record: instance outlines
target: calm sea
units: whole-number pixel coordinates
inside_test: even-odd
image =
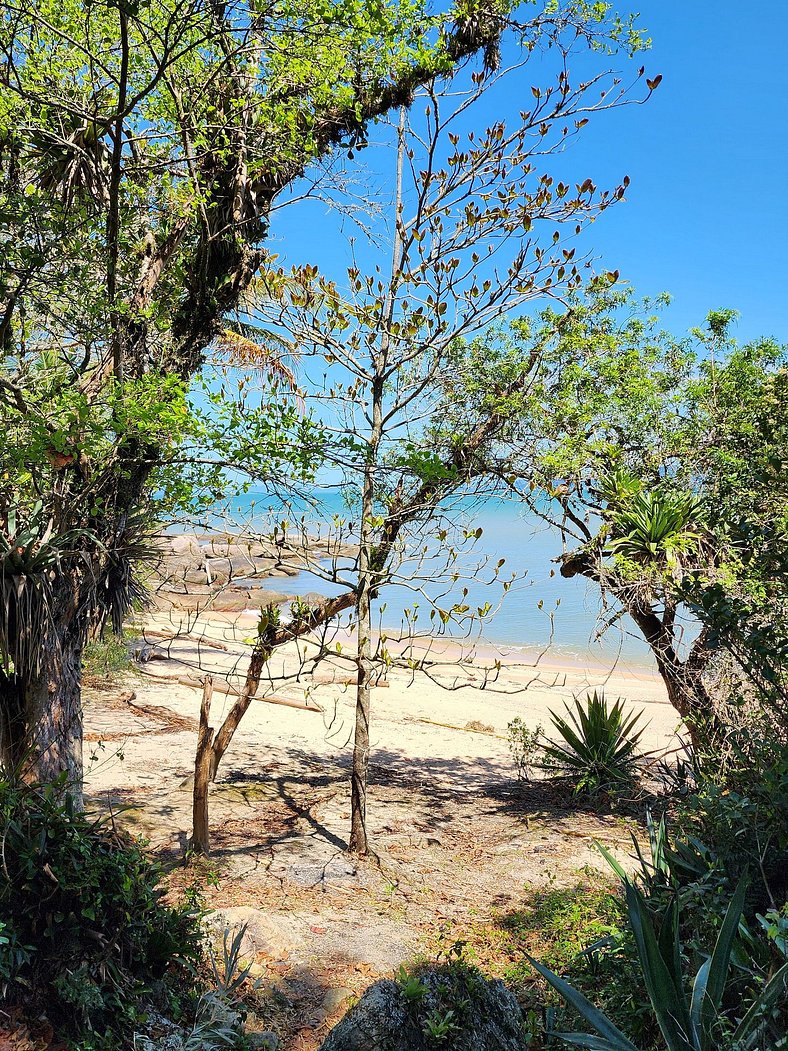
[[[460,501],[456,514],[465,530],[483,530],[477,541],[462,544],[456,561],[449,567],[439,552],[451,543],[451,536],[443,543],[423,539],[405,544],[403,582],[388,586],[376,606],[382,627],[391,632],[399,630],[409,609],[419,631],[432,634],[441,630],[454,637],[469,632],[471,638],[524,656],[548,648],[553,659],[642,669],[654,667],[653,659],[631,620],[612,605],[603,603],[598,587],[580,578],[562,579],[553,560],[562,552],[561,534],[526,509],[514,502],[488,499],[483,502]],[[287,512],[266,494],[249,494],[231,499],[226,516],[230,524],[250,523],[262,531],[270,533],[273,521],[287,519],[292,530],[302,516],[308,530],[326,535],[325,523],[334,513],[351,520],[353,516],[343,508],[341,496],[335,491],[321,496],[319,509],[300,505]],[[344,589],[307,573],[291,578],[273,578],[265,586],[289,594],[320,593],[328,597]],[[431,599],[444,611],[454,602],[468,605],[474,611],[488,603],[495,609],[480,625],[442,625],[439,612],[430,617]],[[417,591],[404,583],[416,566],[420,575]],[[502,585],[503,580],[513,581],[507,591]],[[495,566],[503,560],[496,577]]]

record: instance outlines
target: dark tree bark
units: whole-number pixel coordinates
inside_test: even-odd
[[[650,604],[633,592],[631,586],[623,583],[590,552],[581,550],[568,553],[560,559],[560,574],[568,579],[579,574],[593,581],[612,594],[634,621],[652,652],[670,702],[684,722],[692,745],[697,748],[707,741],[709,736],[722,730],[715,712],[713,701],[702,680],[713,653],[706,645],[706,635],[703,631],[690,648],[689,653],[682,659],[677,651],[676,608],[668,603],[661,616]]]
[[[0,673],[0,761],[5,768],[15,771],[29,781],[52,781],[63,775],[65,789],[79,808],[82,804],[83,746],[83,723],[81,699],[81,665],[85,634],[80,622],[79,594],[69,573],[65,572],[57,578],[42,608],[33,584],[25,579],[12,583],[11,593],[6,592],[5,621],[18,636],[13,673]],[[34,594],[31,601],[23,605],[20,596],[24,587]]]

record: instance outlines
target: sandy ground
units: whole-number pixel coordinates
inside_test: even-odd
[[[506,663],[498,670],[491,653],[478,652],[476,663],[458,669],[456,644],[443,643],[432,648],[430,674],[392,667],[373,694],[368,825],[376,857],[361,861],[346,854],[350,807],[348,781],[354,708],[351,666],[342,656],[314,665],[315,650],[277,652],[270,683],[263,684],[234,739],[210,794],[213,874],[205,891],[208,904],[220,911],[216,925],[249,923],[244,950],[271,993],[269,1023],[280,1031],[285,1049],[314,1049],[349,998],[400,963],[434,953],[469,922],[493,919],[519,903],[527,886],[576,881],[583,865],[603,867],[594,839],[625,857],[633,822],[619,813],[593,813],[543,781],[518,786],[506,741],[507,723],[517,715],[530,725],[548,725],[548,710],[593,687],[643,708],[649,721],[642,744],[658,754],[674,748],[677,719],[658,678],[641,671],[551,667],[547,658],[536,667]],[[242,616],[184,621],[174,642],[171,619],[151,618],[142,662],[119,688],[86,691],[87,792],[94,805],[112,811],[173,866],[171,880],[182,887],[194,874],[179,865],[191,832],[191,790],[202,677],[209,672],[216,682],[210,724],[217,728],[234,699],[221,691],[242,686],[255,622]]]

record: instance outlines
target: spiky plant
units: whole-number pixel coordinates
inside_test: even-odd
[[[40,665],[41,640],[47,636],[52,615],[53,581],[66,560],[79,558],[80,546],[87,542],[98,544],[97,538],[87,530],[77,529],[56,533],[52,520],[47,518],[40,501],[22,517],[22,509],[11,506],[0,523],[0,669],[7,674],[23,669],[35,675]]]
[[[574,780],[576,791],[594,792],[619,788],[635,780],[639,756],[638,747],[644,728],[635,729],[643,716],[642,710],[626,715],[621,698],[610,706],[603,692],[594,691],[582,701],[576,697],[573,710],[566,704],[566,716],[550,711],[553,726],[560,739],[543,745],[546,768],[566,774]]]
[[[680,560],[680,556],[696,547],[702,538],[703,504],[689,493],[672,493],[657,489],[632,495],[620,508],[613,510],[611,518],[616,535],[606,546],[610,553],[643,565],[658,563],[674,567]]]
[[[782,1046],[780,1021],[774,1018],[775,1010],[784,1005],[788,991],[788,962],[763,980],[753,1001],[739,1015],[732,1028],[724,1013],[723,1000],[729,978],[734,947],[741,920],[747,881],[741,881],[731,901],[719,930],[715,947],[689,983],[685,974],[680,932],[680,919],[677,901],[673,898],[657,929],[646,897],[627,879],[624,885],[629,922],[633,932],[645,989],[661,1032],[665,1051],[713,1051],[721,1046],[740,1051],[758,1051]],[[606,1015],[570,984],[528,956],[531,964],[595,1032],[591,1033],[554,1033],[564,1045],[604,1051],[639,1051]],[[727,1037],[721,1045],[722,1034]]]

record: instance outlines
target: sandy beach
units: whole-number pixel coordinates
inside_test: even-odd
[[[351,997],[402,962],[433,953],[440,938],[472,939],[479,923],[491,924],[521,901],[527,887],[583,885],[589,871],[607,872],[594,842],[600,841],[625,861],[637,823],[625,812],[585,805],[540,779],[518,785],[506,738],[507,724],[517,715],[531,726],[550,724],[548,711],[595,687],[642,708],[648,721],[643,748],[659,754],[675,746],[677,718],[657,677],[628,670],[559,666],[546,654],[538,664],[516,663],[483,647],[462,664],[459,644],[438,639],[422,649],[430,654],[428,672],[390,666],[373,692],[368,827],[376,856],[362,861],[346,854],[350,807],[349,774],[354,712],[353,667],[345,652],[316,662],[317,646],[292,643],[275,652],[269,675],[241,723],[210,792],[212,878],[202,889],[218,927],[247,925],[243,950],[259,978],[281,992],[291,1006],[272,1021],[287,1050],[312,1051]],[[250,613],[199,615],[172,610],[147,616],[137,649],[141,660],[120,684],[86,690],[86,785],[89,802],[144,838],[169,867],[174,892],[194,877],[182,864],[191,832],[192,779],[203,677],[209,673],[215,681],[210,723],[217,729],[243,684],[257,620]]]

